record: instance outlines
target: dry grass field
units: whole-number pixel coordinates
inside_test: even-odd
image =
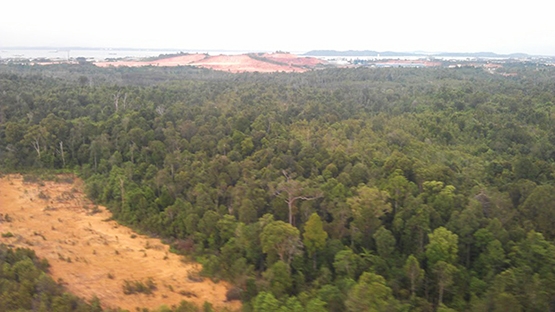
[[[0,237],[0,243],[33,249],[39,257],[47,259],[51,266],[50,273],[54,280],[62,282],[70,292],[87,300],[95,296],[99,298],[104,307],[118,307],[134,311],[137,307],[156,308],[164,304],[168,306],[177,305],[183,300],[189,301],[201,306],[206,301],[211,303],[217,309],[239,310],[241,306],[239,301],[226,302],[226,292],[230,286],[224,282],[215,283],[205,278],[199,278],[200,265],[169,252],[169,247],[159,240],[135,233],[130,229],[110,220],[111,214],[106,208],[92,205],[85,197],[82,191],[82,182],[76,178],[68,177],[64,178],[65,182],[54,182],[50,181],[26,183],[20,175],[9,175],[0,179],[0,233],[12,233],[14,237]],[[124,285],[126,281],[133,285],[137,284],[152,285],[152,294],[139,293],[124,294]]]

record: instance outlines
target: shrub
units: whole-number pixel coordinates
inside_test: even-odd
[[[156,285],[153,279],[149,277],[145,282],[137,281],[132,281],[124,280],[123,290],[124,294],[128,295],[137,293],[152,294],[153,291],[157,289]]]

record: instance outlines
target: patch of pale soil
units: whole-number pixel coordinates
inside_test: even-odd
[[[85,199],[82,189],[82,181],[75,179],[75,184],[46,182],[40,184],[32,183],[24,183],[20,175],[11,175],[0,178],[0,233],[12,232],[13,237],[0,237],[0,242],[8,245],[33,249],[39,257],[47,259],[50,264],[50,274],[54,280],[62,281],[70,292],[87,300],[97,295],[104,307],[118,307],[134,311],[137,307],[156,308],[163,304],[168,306],[177,305],[183,300],[189,301],[201,306],[206,300],[219,310],[226,308],[237,311],[242,307],[239,301],[226,302],[226,291],[231,286],[224,282],[214,283],[207,279],[200,282],[194,282],[188,278],[196,275],[201,268],[199,264],[189,261],[185,261],[183,257],[170,253],[167,245],[162,244],[160,240],[137,234],[130,229],[110,220],[111,214],[105,207],[98,206],[99,212],[92,214],[93,205]],[[151,277],[158,288],[151,295],[141,294],[124,295],[123,290],[124,280],[144,282]]]
[[[286,65],[281,65],[254,59],[244,53],[240,55],[224,55],[212,56],[193,64],[197,66],[208,68],[216,70],[227,71],[236,73],[240,72],[303,72],[307,70]]]
[[[325,64],[327,62],[318,58],[310,57],[303,57],[288,53],[265,53],[262,57],[266,58],[266,59],[287,64],[295,66],[300,66],[313,67],[321,64]]]
[[[241,72],[259,72],[263,73],[274,72],[305,72],[310,68],[326,62],[315,58],[300,57],[292,54],[282,54],[276,53],[274,54],[264,54],[263,58],[269,61],[255,59],[246,54],[236,55],[225,55],[209,56],[205,54],[190,54],[152,61],[126,61],[104,62],[96,62],[95,65],[100,67],[121,66],[133,67],[150,66],[175,66],[186,65],[236,73]],[[283,64],[275,64],[279,62]]]
[[[95,62],[94,65],[101,67],[107,67],[114,66],[112,67],[125,66],[130,67],[153,66],[181,66],[190,65],[207,57],[207,54],[200,54],[188,54],[171,57],[166,58],[152,61],[121,61],[99,62]]]

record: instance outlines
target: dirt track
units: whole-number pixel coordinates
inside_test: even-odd
[[[99,212],[92,214],[93,205],[84,198],[81,182],[76,179],[74,184],[45,182],[40,185],[36,183],[23,183],[22,176],[12,175],[0,179],[0,228],[0,233],[12,232],[13,237],[0,237],[0,243],[33,249],[39,257],[47,259],[51,266],[51,276],[56,280],[61,280],[72,293],[88,300],[97,295],[104,307],[119,307],[133,311],[137,307],[156,308],[163,304],[168,306],[177,305],[183,300],[190,301],[200,306],[206,301],[211,302],[216,309],[226,308],[239,311],[241,305],[239,301],[225,302],[225,295],[229,285],[223,282],[217,284],[205,279],[201,282],[194,282],[189,277],[196,277],[201,265],[191,262],[182,261],[183,258],[168,251],[168,246],[162,244],[159,240],[136,234],[128,228],[108,220],[111,215],[104,207],[98,207]],[[145,282],[148,278],[152,278],[158,288],[151,295],[141,294],[124,295],[123,290],[124,280]]]

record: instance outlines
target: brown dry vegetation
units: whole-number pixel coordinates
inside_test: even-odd
[[[24,183],[21,175],[10,175],[0,179],[0,233],[12,233],[14,237],[0,237],[0,243],[33,249],[39,257],[47,259],[51,266],[50,273],[54,280],[59,280],[74,294],[88,300],[96,295],[105,307],[133,310],[137,307],[156,308],[163,304],[170,306],[179,304],[182,300],[190,301],[200,306],[207,300],[218,310],[225,308],[237,311],[241,306],[239,301],[226,302],[226,292],[230,285],[223,282],[214,283],[207,279],[195,282],[189,278],[197,275],[202,266],[169,252],[169,247],[162,244],[160,240],[137,234],[128,228],[110,220],[111,214],[103,206],[96,207],[86,200],[82,191],[82,182],[76,178],[74,184],[49,182],[39,183]],[[123,286],[125,282],[146,282],[151,278],[157,287],[152,294],[124,294]]]

